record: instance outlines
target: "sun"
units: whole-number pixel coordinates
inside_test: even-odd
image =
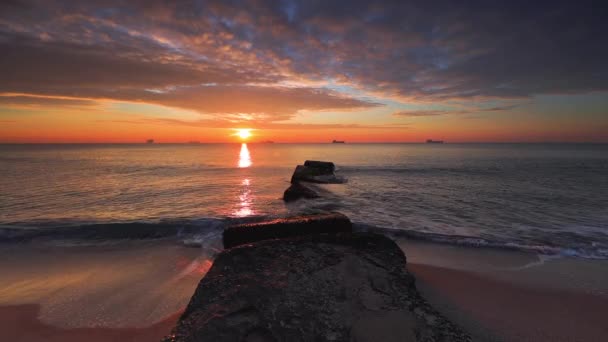
[[[250,137],[251,135],[251,130],[249,129],[237,129],[236,135],[242,139],[244,140]]]

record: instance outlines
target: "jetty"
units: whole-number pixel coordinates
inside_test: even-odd
[[[471,341],[469,335],[430,306],[417,290],[414,277],[407,269],[406,256],[393,240],[383,235],[366,232],[355,232],[349,218],[337,212],[319,213],[260,222],[232,225],[225,228],[223,234],[224,249],[216,258],[211,268],[200,282],[188,305],[171,334],[165,338],[164,342],[225,341],[267,342],[290,341],[355,341],[360,342],[383,341]],[[316,177],[337,177],[333,162],[307,161],[297,167],[291,179],[292,187],[299,186]],[[299,199],[314,200],[317,196]]]

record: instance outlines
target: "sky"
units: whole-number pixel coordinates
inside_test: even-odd
[[[238,142],[237,129],[251,128],[250,141],[301,142],[328,142],[335,139],[351,142],[421,142],[431,138],[455,142],[608,142],[608,7],[601,1],[367,1],[313,0],[133,1],[0,0],[0,142],[142,142],[149,138],[161,142]]]

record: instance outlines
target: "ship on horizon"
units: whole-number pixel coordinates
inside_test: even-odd
[[[155,142],[154,139],[147,139],[146,142],[146,144],[153,144]]]
[[[341,144],[343,144],[346,142],[342,140],[333,140],[332,143],[335,144],[339,144],[337,143]]]
[[[437,140],[427,139],[426,142],[428,144],[442,144],[445,142],[442,140]]]

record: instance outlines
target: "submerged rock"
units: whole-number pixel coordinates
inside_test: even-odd
[[[315,191],[298,182],[296,182],[286,189],[283,196],[283,200],[286,202],[291,202],[303,198],[307,199],[318,198],[319,196]]]
[[[167,341],[358,341],[471,341],[469,336],[430,307],[416,290],[414,279],[406,269],[406,257],[393,241],[381,235],[366,233],[342,233],[338,234],[325,234],[280,240],[265,241],[224,251],[218,256],[209,272],[200,282],[188,306]]]
[[[324,233],[352,232],[352,224],[348,217],[339,213],[330,213],[326,214],[307,215],[261,222],[235,225],[227,227],[223,233],[223,242],[225,248],[229,248],[258,241],[291,237]]]

